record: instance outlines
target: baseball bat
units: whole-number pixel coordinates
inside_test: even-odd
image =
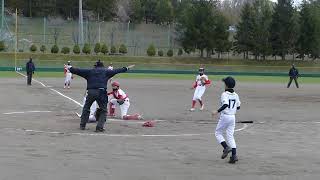
[[[237,121],[237,123],[253,123],[253,121]]]

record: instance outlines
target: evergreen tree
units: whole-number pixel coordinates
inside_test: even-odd
[[[270,33],[270,28],[272,20],[272,5],[269,0],[256,0],[253,4],[254,17],[253,36],[253,47],[252,51],[255,56],[255,60],[256,59],[261,56],[265,60],[266,56],[271,55],[272,51],[272,49],[270,39],[271,34]]]
[[[252,7],[249,3],[246,3],[243,8],[241,12],[240,21],[238,25],[237,26],[237,32],[235,36],[235,42],[234,46],[235,50],[239,53],[243,53],[244,55],[244,59],[248,59],[249,57],[249,52],[253,50],[254,44],[254,34],[253,30],[255,27],[254,11]]]
[[[160,24],[165,23],[169,23],[173,21],[173,7],[170,0],[158,0],[157,4],[155,8],[155,11],[156,23]]]
[[[271,39],[273,54],[275,56],[281,56],[282,60],[285,60],[286,55],[290,53],[294,52],[295,46],[297,39],[299,36],[297,33],[296,11],[293,6],[293,0],[278,0],[272,19],[271,28]]]
[[[144,14],[144,10],[142,6],[141,0],[132,0],[130,3],[131,8],[132,12],[131,16],[130,17],[132,22],[136,22],[139,23],[143,20]]]
[[[231,48],[231,43],[229,40],[229,30],[228,32],[229,25],[226,18],[221,14],[219,12],[214,18],[216,23],[214,31],[214,41],[215,51],[218,52],[218,58],[220,59],[222,51],[223,52],[228,52]]]

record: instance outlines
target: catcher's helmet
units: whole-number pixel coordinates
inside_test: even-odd
[[[200,69],[199,67],[199,72],[204,72],[205,69],[201,67]]]
[[[114,81],[114,83],[113,81],[111,85],[114,86],[120,87],[120,83],[116,81]]]
[[[227,77],[221,80],[226,84],[226,86],[229,88],[234,88],[236,84],[236,82],[234,78],[230,76]]]

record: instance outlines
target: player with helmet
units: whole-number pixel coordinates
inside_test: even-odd
[[[120,90],[120,85],[118,82],[114,81],[111,85],[112,85],[112,92],[109,92],[108,95],[112,95],[113,97],[114,98],[110,100],[109,107],[109,116],[115,116],[115,110],[116,106],[119,106],[120,108],[121,114],[121,118],[125,120],[140,120],[142,119],[141,115],[137,114],[132,115],[128,115],[127,113],[130,106],[129,98],[125,92],[121,89]]]
[[[215,135],[217,140],[223,147],[223,153],[221,157],[223,160],[227,157],[230,152],[232,152],[232,156],[230,158],[229,163],[234,163],[239,160],[238,159],[236,153],[236,144],[234,138],[235,122],[235,115],[240,108],[241,103],[238,95],[234,90],[236,83],[235,79],[229,76],[225,78],[221,81],[223,81],[225,85],[225,92],[222,93],[221,98],[221,107],[216,111],[212,112],[213,117],[218,114],[220,113],[220,115],[218,123],[216,128]],[[225,132],[226,136],[226,141],[223,135]]]
[[[204,105],[202,99],[202,97],[206,89],[206,86],[208,86],[212,83],[211,82],[208,78],[208,76],[204,74],[204,68],[199,68],[199,73],[196,78],[196,81],[194,83],[192,88],[190,89],[195,89],[194,95],[192,101],[192,109],[191,107],[190,111],[194,111],[195,109],[196,101],[198,101],[200,105],[200,109],[201,111],[204,110]]]
[[[70,60],[69,62],[68,60],[67,65],[64,65],[64,71],[65,77],[64,88],[66,88],[70,89],[71,80],[73,79],[73,76],[69,69],[72,67],[71,64]]]

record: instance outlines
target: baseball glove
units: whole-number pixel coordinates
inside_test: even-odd
[[[120,105],[124,104],[124,100],[123,99],[119,99],[118,101],[117,99],[118,104]]]
[[[206,79],[205,77],[201,77],[201,79],[200,80],[202,85],[206,85],[207,80]]]

